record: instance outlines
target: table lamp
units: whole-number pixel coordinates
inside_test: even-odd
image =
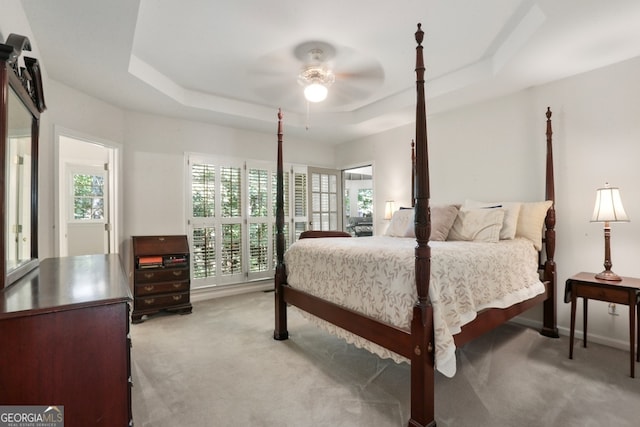
[[[395,209],[395,204],[393,200],[389,200],[385,202],[385,208],[384,219],[387,220],[391,220],[393,213]]]
[[[606,182],[605,187],[597,189],[595,206],[591,222],[604,222],[604,237],[605,249],[604,264],[605,270],[595,275],[596,279],[612,281],[618,281],[622,278],[610,270],[612,265],[610,250],[610,237],[611,233],[610,222],[630,222],[622,204],[619,189],[615,187],[611,187]]]

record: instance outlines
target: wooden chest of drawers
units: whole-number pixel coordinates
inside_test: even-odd
[[[116,254],[106,255],[89,255],[44,259],[40,266],[10,286],[0,291],[0,405],[56,405],[64,407],[64,425],[68,427],[107,426],[133,426],[132,411],[129,318],[130,291],[120,260]],[[14,422],[7,425],[49,425],[49,423]]]
[[[190,300],[190,266],[188,241],[186,235],[174,235],[170,236],[132,236],[134,263],[134,279],[133,283],[134,307],[132,314],[132,323],[140,323],[144,315],[149,315],[162,311],[178,312],[182,314],[191,313],[192,307]]]

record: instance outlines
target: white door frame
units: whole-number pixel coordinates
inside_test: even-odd
[[[66,240],[62,234],[65,227],[63,222],[67,220],[64,216],[65,208],[61,201],[65,199],[66,180],[64,163],[82,163],[82,159],[62,159],[60,152],[60,136],[100,146],[107,149],[109,170],[108,177],[109,196],[108,207],[108,215],[110,223],[109,248],[109,253],[119,253],[119,248],[121,223],[120,212],[120,170],[122,146],[117,143],[56,125],[54,125],[54,156],[55,160],[54,167],[55,194],[54,201],[54,223],[56,229],[54,235],[55,252],[56,256],[66,256]]]

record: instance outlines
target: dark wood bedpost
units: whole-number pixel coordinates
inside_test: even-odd
[[[425,70],[422,44],[424,33],[421,29],[421,24],[418,24],[418,29],[415,34],[417,44],[416,51],[416,77],[417,99],[416,115],[415,196],[415,231],[417,243],[415,250],[415,271],[418,299],[413,309],[413,316],[411,324],[411,417],[408,423],[409,427],[418,427],[435,426],[434,395],[434,345],[433,312],[429,296],[431,251],[428,243],[430,234],[430,211],[429,200],[430,196],[425,102],[424,77]]]
[[[274,281],[275,293],[275,322],[274,339],[279,340],[284,340],[288,339],[287,321],[287,309],[282,286],[286,281],[286,269],[284,263],[285,240],[284,237],[284,194],[283,171],[282,140],[283,135],[282,122],[282,113],[280,109],[278,111],[278,124],[277,131],[278,143],[277,154],[276,197],[276,248],[277,262]]]
[[[552,124],[551,119],[552,113],[549,106],[546,112],[547,121],[546,124],[546,150],[547,154],[546,159],[546,200],[550,200],[554,202],[548,211],[545,220],[545,248],[546,258],[544,266],[543,280],[549,282],[550,288],[548,297],[543,304],[543,327],[540,333],[545,336],[557,338],[559,337],[557,326],[556,302],[557,294],[556,288],[557,282],[556,265],[554,260],[556,240],[555,229],[556,218],[555,213],[555,193],[552,142]]]
[[[411,142],[411,169],[412,167],[411,174],[411,206],[415,208],[415,179],[416,173],[415,146],[415,142],[413,139]]]

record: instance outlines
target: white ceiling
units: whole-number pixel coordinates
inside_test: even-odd
[[[407,0],[385,1],[357,0],[180,0],[22,0],[48,77],[126,109],[274,133],[278,107],[283,109],[286,134],[334,144],[410,123],[414,120],[415,90],[415,24],[423,23],[429,113],[433,113],[530,87],[625,60],[640,55],[640,0]],[[330,64],[337,75],[326,102],[309,105],[309,115],[297,77],[304,63],[294,55],[296,47],[309,41],[332,45],[336,52]]]

